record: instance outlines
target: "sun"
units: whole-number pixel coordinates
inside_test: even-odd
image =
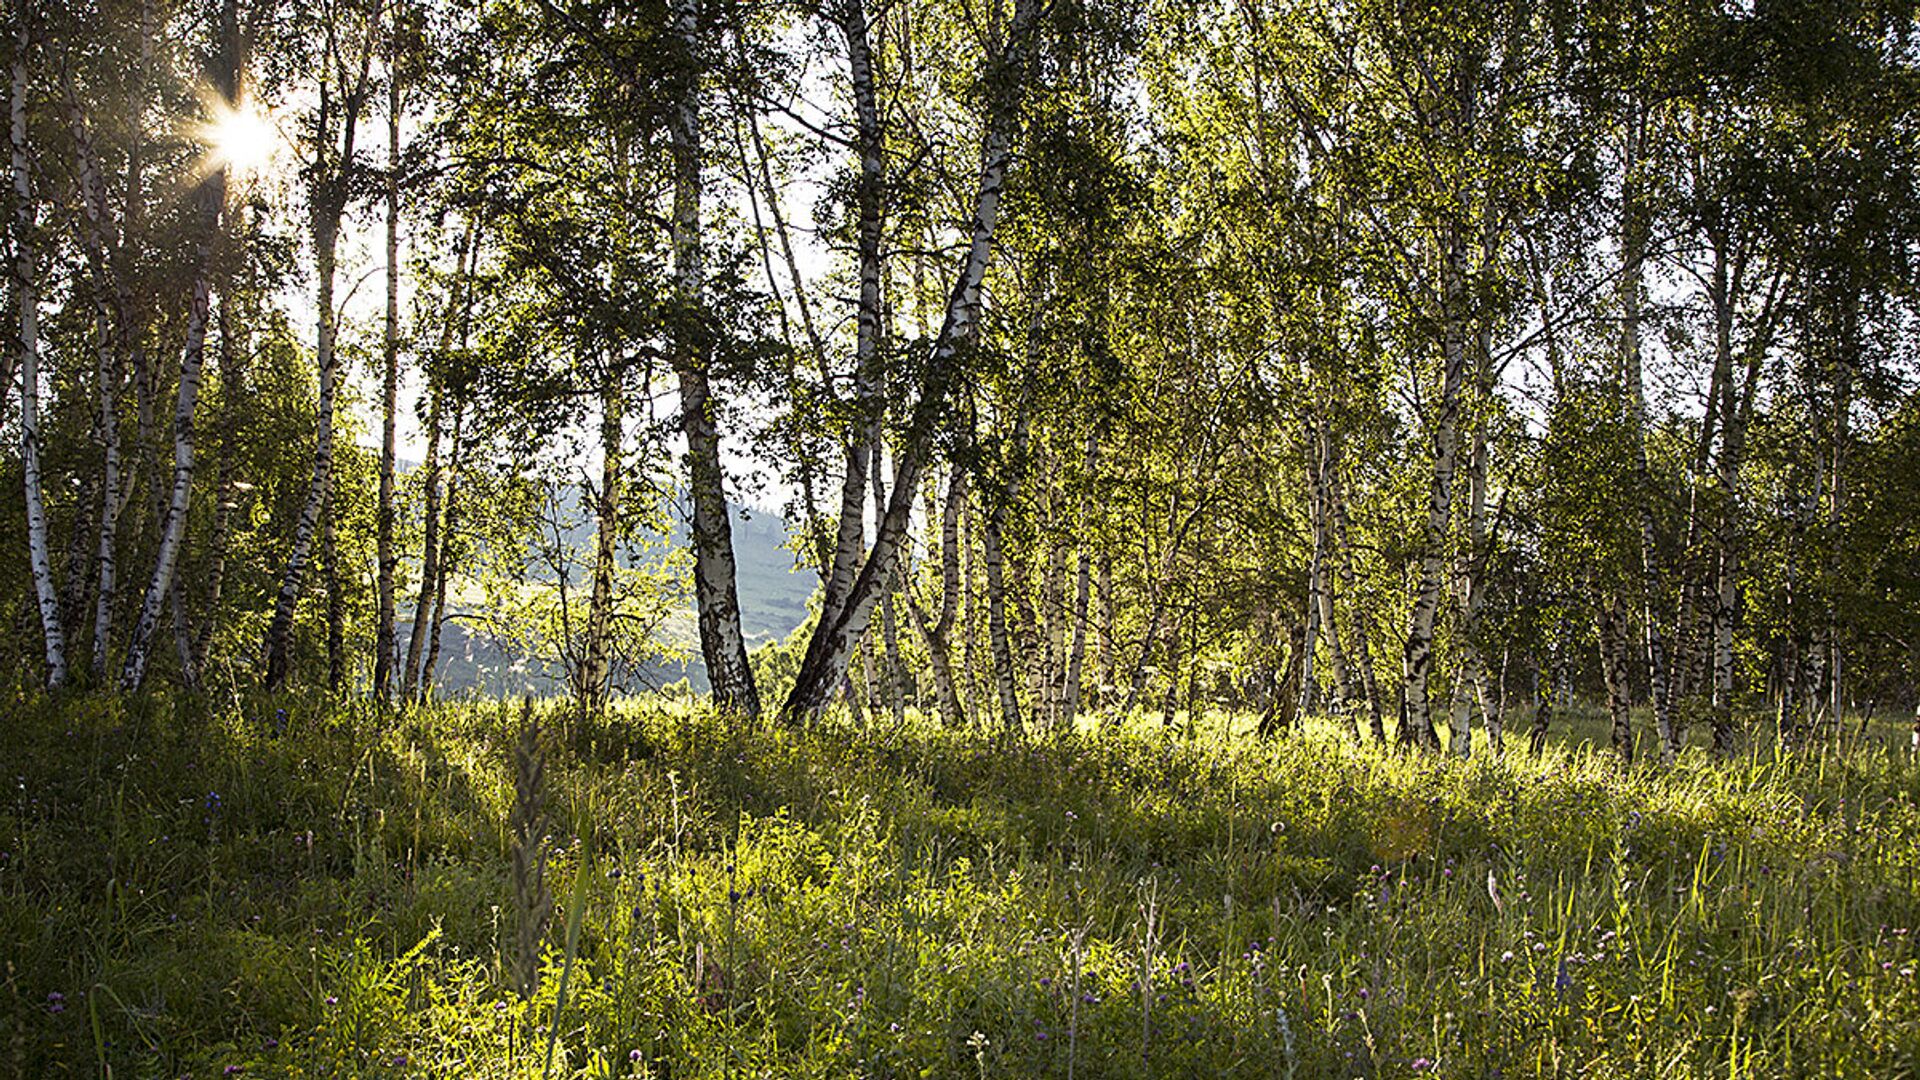
[[[211,170],[223,168],[241,176],[259,174],[271,164],[281,144],[281,137],[270,116],[259,108],[249,98],[243,98],[236,107],[216,97],[207,104],[210,119],[201,125],[199,135],[208,147],[207,167]]]

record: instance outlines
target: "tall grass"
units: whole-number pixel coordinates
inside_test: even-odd
[[[638,702],[602,724],[543,724],[550,877],[569,899],[568,930],[545,933],[537,991],[522,999],[512,969],[515,708],[452,705],[394,720],[366,709],[299,699],[216,713],[158,698],[32,706],[6,724],[0,743],[10,790],[0,807],[0,1066],[16,1075],[459,1077],[537,1077],[551,1043],[554,1076],[1899,1076],[1920,1069],[1920,997],[1913,931],[1920,918],[1920,773],[1906,754],[1868,747],[1839,760],[1756,752],[1724,765],[1691,754],[1671,769],[1622,769],[1605,753],[1553,748],[1542,758],[1462,763],[1361,747],[1329,722],[1264,743],[1214,718],[1191,737],[1152,725],[1025,744],[913,722],[903,731],[745,729],[679,704]]]

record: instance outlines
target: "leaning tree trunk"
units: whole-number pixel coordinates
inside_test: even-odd
[[[1005,184],[1024,73],[1028,38],[1038,9],[1036,0],[1016,0],[1014,17],[998,59],[997,92],[990,113],[966,256],[949,297],[943,322],[928,355],[921,397],[912,413],[897,456],[893,488],[872,547],[836,617],[821,617],[782,714],[795,721],[823,710],[843,678],[849,658],[867,626],[882,589],[890,577],[907,533],[920,478],[933,450],[935,425],[945,418],[950,390],[956,380],[961,348],[974,337],[980,310],[981,290]]]
[[[334,295],[339,231],[350,194],[359,119],[367,96],[367,53],[357,79],[341,107],[338,163],[326,165],[327,148],[318,149],[313,165],[311,222],[316,264],[316,361],[318,380],[314,453],[308,488],[295,529],[263,647],[264,686],[270,691],[281,687],[289,673],[294,611],[302,590],[321,513],[331,491],[334,471],[335,406],[339,374],[336,351],[337,317]],[[324,140],[332,140],[332,100],[324,84],[318,105],[317,128]]]
[[[68,676],[64,633],[48,545],[47,518],[43,501],[40,450],[39,400],[38,281],[34,240],[35,216],[26,112],[29,79],[27,60],[32,44],[24,11],[20,14],[12,66],[11,107],[11,153],[15,198],[15,283],[19,314],[21,391],[21,438],[31,573],[42,625],[48,686],[60,687]]]
[[[227,177],[224,166],[202,179],[195,195],[196,227],[195,277],[190,292],[188,318],[173,420],[173,472],[171,490],[162,516],[161,537],[154,568],[124,658],[119,682],[123,691],[137,690],[144,681],[163,605],[171,598],[175,606],[175,635],[181,657],[183,681],[191,688],[197,681],[183,595],[176,596],[175,571],[185,539],[195,468],[194,421],[203,367],[214,261],[213,257],[225,203]],[[239,101],[240,39],[234,3],[223,4],[218,46],[213,61],[215,87],[230,109]]]
[[[307,493],[300,515],[296,521],[292,546],[283,573],[265,643],[265,684],[269,690],[282,686],[289,672],[293,616],[304,583],[315,532],[332,485],[335,430],[334,415],[338,375],[335,341],[334,285],[339,218],[322,212],[315,225],[317,294],[316,315],[318,330],[316,355],[319,383],[315,444]]]
[[[717,709],[757,718],[759,702],[741,628],[730,520],[725,493],[715,403],[709,380],[708,361],[693,325],[702,298],[704,269],[700,238],[702,186],[701,169],[700,72],[691,65],[685,74],[679,100],[669,112],[669,135],[674,165],[672,235],[674,293],[681,310],[673,332],[673,365],[679,378],[681,425],[688,444],[695,595],[702,652]],[[698,54],[700,0],[671,0],[672,29],[690,64]]]
[[[855,190],[857,267],[859,287],[853,379],[856,415],[845,446],[845,470],[834,553],[823,596],[823,622],[837,617],[847,598],[865,545],[863,521],[870,468],[877,468],[883,403],[879,398],[879,341],[882,319],[882,201],[884,180],[883,140],[865,8],[859,0],[842,0],[837,9],[837,23],[848,48],[850,89],[854,100],[859,171]]]
[[[343,584],[339,566],[337,504],[338,498],[331,494],[322,509],[321,558],[325,597],[327,688],[336,694],[343,689],[346,677],[344,642],[345,617]]]
[[[440,530],[443,479],[441,475],[441,417],[443,405],[443,392],[438,379],[429,373],[427,429],[428,442],[423,469],[424,500],[421,581],[410,629],[407,652],[401,675],[401,699],[411,701],[415,694],[426,637],[424,630],[431,608],[435,583],[437,579],[441,545]]]
[[[137,690],[144,681],[163,605],[175,586],[174,573],[184,540],[195,468],[194,419],[200,384],[210,300],[211,250],[225,193],[224,172],[217,172],[203,182],[198,196],[201,219],[197,272],[190,295],[189,315],[178,386],[173,424],[174,462],[173,481],[162,526],[160,544],[155,564],[123,662],[119,683],[123,691]],[[191,681],[191,671],[182,674]]]
[[[424,502],[421,582],[410,630],[406,659],[402,673],[401,700],[414,701],[426,642],[425,629],[432,611],[441,558],[444,480],[441,462],[442,431],[446,389],[439,372],[430,367],[427,372],[428,417],[427,422],[428,445],[424,465]],[[452,350],[457,329],[464,347],[466,325],[473,296],[474,264],[478,247],[476,226],[470,224],[456,258],[455,291],[449,290],[448,313],[440,340],[440,355],[444,357]]]

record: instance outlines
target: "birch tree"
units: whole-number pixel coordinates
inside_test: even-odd
[[[28,121],[29,96],[32,84],[30,63],[35,46],[25,10],[18,13],[11,69],[10,137],[14,195],[14,285],[18,314],[21,442],[31,575],[40,618],[49,687],[58,688],[66,682],[68,671],[65,634],[52,570],[41,465],[40,390],[39,287],[33,174],[35,165]]]

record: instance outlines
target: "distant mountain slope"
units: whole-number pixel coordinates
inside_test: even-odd
[[[813,572],[795,570],[795,556],[790,547],[791,528],[781,515],[730,504],[742,629],[750,649],[787,637],[805,621],[808,600],[818,583]],[[441,659],[435,681],[445,694],[547,692],[557,686],[559,673],[542,671],[524,657],[505,654],[483,635],[475,635],[456,617],[443,626]],[[691,608],[668,625],[668,632],[694,655],[688,665],[646,673],[650,681],[671,682],[685,676],[697,691],[707,689],[706,673],[699,655],[694,614]],[[593,526],[584,514],[580,525],[569,532],[568,541],[584,548],[592,542]],[[675,548],[685,549],[689,542],[688,526],[678,515],[666,540]],[[411,626],[403,622],[397,631],[404,650]],[[692,593],[689,569],[688,596]]]

